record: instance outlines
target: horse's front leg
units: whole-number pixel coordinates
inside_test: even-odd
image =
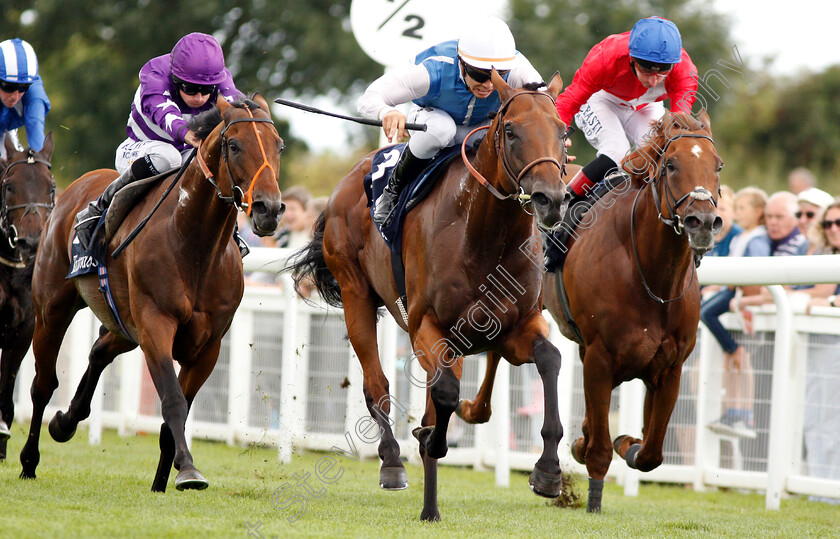
[[[559,416],[559,410],[557,384],[561,362],[560,351],[543,336],[536,338],[533,350],[533,357],[542,381],[544,392],[544,422],[541,430],[544,446],[540,459],[536,463],[528,482],[534,493],[541,496],[552,498],[558,497],[561,492],[562,475],[557,452],[558,446],[563,434],[563,429]]]
[[[628,466],[645,472],[652,470],[661,465],[664,459],[663,452],[663,445],[670,417],[678,397],[681,374],[681,365],[665,371],[659,379],[658,384],[648,389],[645,401],[644,428],[644,441],[625,435],[619,436],[614,442],[614,447],[619,456],[627,462]]]
[[[589,487],[587,512],[600,512],[604,479],[611,463],[613,446],[610,439],[609,426],[609,414],[612,386],[612,374],[609,368],[608,353],[600,346],[589,345],[586,350],[583,372],[586,414],[586,424],[589,430],[583,455],[589,476]]]
[[[172,351],[177,322],[154,308],[144,311],[142,318],[144,324],[137,324],[140,328],[140,345],[144,353],[149,372],[161,402],[161,412],[165,424],[160,435],[165,436],[164,430],[169,430],[175,447],[174,466],[179,471],[178,478],[182,479],[181,483],[176,482],[176,487],[180,490],[185,488],[202,490],[208,486],[207,481],[194,466],[192,456],[187,446],[185,432],[185,424],[188,412],[188,405],[175,372]],[[164,441],[162,440],[160,449],[164,450]]]
[[[34,315],[30,323],[19,326],[18,335],[14,343],[10,342],[3,345],[2,355],[0,355],[0,461],[5,460],[8,440],[11,434],[9,428],[13,424],[14,414],[14,392],[16,377],[23,359],[31,343],[34,324]]]
[[[361,290],[363,277],[350,279],[341,274],[342,299],[349,338],[363,370],[363,390],[367,407],[372,417],[380,428],[381,435],[378,451],[381,462],[379,486],[386,490],[401,490],[409,486],[405,468],[400,459],[400,449],[393,432],[389,415],[392,402],[389,392],[389,383],[382,369],[378,349],[376,334],[376,317],[377,305],[368,286]]]
[[[420,453],[424,463],[425,478],[424,495],[424,506],[421,516],[421,520],[436,521],[440,519],[437,503],[437,460],[445,456],[448,449],[446,439],[449,421],[458,403],[462,362],[461,358],[443,335],[435,322],[428,317],[424,317],[414,336],[413,348],[424,369],[427,373],[429,384],[426,412],[423,419],[421,428],[415,429],[413,433],[420,443]]]
[[[136,344],[109,332],[105,327],[101,325],[99,337],[92,347],[89,357],[89,366],[80,381],[75,395],[70,404],[67,413],[57,412],[49,424],[49,433],[56,442],[66,442],[72,438],[79,422],[89,417],[90,413],[90,404],[102,372],[114,359],[118,355],[136,348]]]

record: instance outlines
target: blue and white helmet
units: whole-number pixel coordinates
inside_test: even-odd
[[[14,38],[0,42],[0,80],[12,83],[30,84],[38,79],[38,61],[35,53],[32,47],[29,43],[18,38]]]

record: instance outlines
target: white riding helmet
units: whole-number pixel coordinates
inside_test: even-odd
[[[507,24],[497,17],[488,17],[482,20],[477,21],[462,34],[458,42],[458,55],[465,63],[475,68],[488,70],[493,67],[500,71],[510,70],[514,66],[516,54],[516,50],[514,38]]]

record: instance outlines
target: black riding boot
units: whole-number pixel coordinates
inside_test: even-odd
[[[77,213],[75,226],[78,238],[84,250],[88,250],[91,238],[98,220],[108,207],[116,193],[123,187],[137,180],[158,174],[157,170],[152,164],[151,159],[147,156],[132,163],[131,167],[108,185],[103,193],[86,208]]]
[[[408,146],[406,146],[393,172],[389,178],[388,183],[376,204],[373,220],[381,227],[385,226],[389,221],[392,213],[395,207],[401,192],[406,183],[406,178],[412,178],[424,168],[431,159],[419,159],[412,154]]]

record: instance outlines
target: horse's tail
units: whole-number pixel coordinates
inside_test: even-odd
[[[340,288],[337,281],[326,265],[323,250],[323,241],[325,229],[325,212],[321,212],[316,221],[313,228],[314,234],[313,239],[303,248],[290,257],[287,268],[291,270],[296,290],[300,289],[301,283],[305,280],[312,280],[322,299],[331,306],[338,307],[342,305]]]

